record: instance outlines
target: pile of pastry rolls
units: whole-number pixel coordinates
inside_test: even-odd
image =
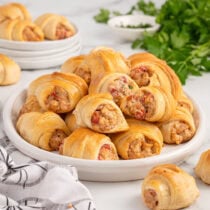
[[[8,3],[0,6],[0,38],[3,39],[18,41],[33,41],[54,40],[58,40],[67,38],[73,36],[76,32],[76,30],[72,23],[65,17],[60,15],[49,13],[43,14],[38,17],[34,20],[32,20],[32,16],[28,10],[23,4],[19,3]]]
[[[188,141],[192,138],[196,131],[195,121],[193,116],[194,110],[193,104],[183,91],[180,81],[172,69],[162,60],[149,53],[137,53],[132,55],[127,58],[121,53],[111,48],[105,47],[97,47],[85,55],[81,55],[69,58],[62,66],[60,71],[44,75],[32,81],[27,89],[27,94],[26,99],[20,111],[17,123],[17,130],[22,137],[27,141],[38,147],[51,151],[57,150],[60,154],[78,158],[106,160],[145,158],[151,156],[160,154],[164,144],[180,144]],[[39,131],[33,132],[36,126]],[[32,114],[37,111],[39,114]],[[33,121],[33,123],[28,123],[28,121]]]

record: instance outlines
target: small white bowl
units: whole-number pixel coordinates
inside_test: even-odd
[[[142,38],[145,31],[151,33],[153,33],[159,29],[159,23],[158,25],[155,21],[155,17],[141,14],[136,14],[134,15],[117,16],[113,18],[111,18],[108,22],[108,24],[118,36],[125,40],[129,41],[133,41],[139,38]],[[127,26],[137,26],[140,24],[150,24],[151,26],[152,27],[144,28],[130,28]]]

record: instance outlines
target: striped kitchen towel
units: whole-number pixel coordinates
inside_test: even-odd
[[[74,167],[66,165],[57,165],[46,161],[38,162],[26,156],[16,149],[10,142],[7,137],[2,137],[0,140],[0,209],[5,210],[15,209],[20,210],[30,210],[34,209],[51,210],[63,210],[67,209],[74,210],[95,210],[95,206],[91,195],[87,188],[78,180],[77,172]]]

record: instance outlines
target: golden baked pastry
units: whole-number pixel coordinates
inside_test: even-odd
[[[85,60],[86,55],[78,55],[80,56],[75,56],[68,59],[62,64],[61,68],[61,72],[68,73],[73,73],[79,76],[85,80],[88,85],[90,84],[91,76],[91,72]]]
[[[6,20],[12,20],[16,19],[23,20],[31,20],[31,16],[29,12],[25,6],[23,4],[15,2],[10,3],[6,4],[0,6],[0,23],[1,23]]]
[[[64,119],[67,126],[71,132],[72,132],[81,126],[77,125],[76,119],[75,115],[71,112],[70,112],[68,113],[67,113]]]
[[[0,24],[0,38],[3,39],[18,41],[43,41],[44,39],[44,35],[41,29],[36,25],[32,22],[28,20],[7,20]]]
[[[78,128],[71,134],[66,138],[65,138],[63,143],[60,148],[60,154],[76,158],[88,159],[97,160],[117,160],[118,158],[117,152],[115,147],[113,143],[111,141],[109,137],[103,134],[97,133],[87,128]]]
[[[121,99],[120,107],[124,114],[139,120],[144,120],[152,122],[160,121],[164,121],[170,118],[175,110],[177,104],[170,92],[163,91],[165,90],[160,87],[146,86],[140,88],[136,91],[125,97]]]
[[[68,136],[70,132],[67,127],[64,121],[58,114],[51,112],[42,112],[44,113],[36,112],[31,112],[23,114],[18,118],[16,125],[17,130],[19,133],[27,142],[45,150],[51,151],[55,150],[59,150],[59,148],[64,138]]]
[[[58,113],[66,113],[72,110],[73,110],[77,103],[83,96],[87,94],[87,88],[88,88],[86,83],[83,79],[78,76],[74,74],[67,74],[59,72],[55,72],[51,74],[47,74],[39,77],[30,83],[27,93],[27,97],[31,95],[37,96],[36,97],[41,107],[44,111],[52,111]]]
[[[39,104],[39,103],[36,96],[32,95],[31,95],[27,97],[25,101],[20,110],[19,115],[19,116],[25,113],[32,112],[43,112],[43,111],[40,105]]]
[[[21,70],[18,64],[6,55],[0,54],[0,85],[9,85],[17,83],[19,81],[21,74]]]
[[[145,204],[149,209],[156,210],[174,210],[184,208],[190,206],[197,199],[199,195],[199,191],[196,185],[195,179],[193,177],[177,166],[173,164],[164,164],[153,167],[143,181],[141,189],[142,194],[142,198]]]
[[[151,156],[160,154],[162,150],[163,142],[163,138],[161,132],[157,126],[153,124],[133,119],[127,119],[127,122],[129,126],[129,130],[111,135],[111,139],[112,141],[115,145],[118,153],[121,158],[126,159],[130,159],[143,158]]]
[[[104,133],[112,133],[126,130],[128,129],[128,125],[120,109],[114,102],[111,95],[107,93],[108,94],[104,94],[100,93],[102,94],[91,94],[87,95],[80,100],[76,106],[74,111],[73,112],[76,118],[76,122],[78,126],[85,127],[87,127],[97,132]]]
[[[65,17],[64,16],[50,13],[47,13],[40,16],[34,21],[36,25],[37,25],[41,28],[44,33],[45,38],[51,40],[58,40],[67,38],[73,36],[76,32],[76,30],[72,23]]]
[[[177,105],[184,108],[188,109],[190,112],[191,113],[193,113],[194,109],[194,106],[191,99],[183,92],[183,93],[180,98],[179,98],[177,102],[179,103]]]
[[[129,74],[130,68],[129,62],[127,60],[122,53],[119,52],[114,50],[114,49],[107,47],[98,47],[94,49],[87,55],[87,63],[91,71],[91,81],[95,79],[95,77],[98,77],[98,75],[106,73],[114,72],[118,72],[122,73]]]
[[[130,62],[131,67],[130,74],[131,78],[135,80],[138,84],[140,87],[145,86],[160,86],[166,90],[166,91],[170,91],[176,100],[181,96],[182,92],[182,86],[180,81],[178,77],[174,71],[168,66],[166,62],[160,59],[149,53],[143,52],[145,53],[139,52],[141,53],[136,53],[128,57],[128,59]]]
[[[210,184],[210,149],[207,150],[201,154],[201,155],[198,162],[197,163],[195,169],[195,173],[204,183],[209,184]]]
[[[91,79],[91,83],[89,86],[89,93],[109,93],[112,95],[115,102],[115,103],[119,105],[123,97],[130,95],[133,92],[139,89],[138,85],[135,82],[135,81],[130,78],[127,74],[115,72],[110,72],[112,73],[108,73],[100,74],[92,80]]]
[[[194,135],[196,131],[196,128],[194,119],[191,113],[185,108],[177,106],[175,111],[171,117],[170,119],[159,124],[159,127],[162,133],[164,141],[164,143],[171,144],[178,144],[186,142],[190,140]]]

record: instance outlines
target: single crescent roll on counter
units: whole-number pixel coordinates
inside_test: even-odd
[[[6,55],[0,54],[0,86],[3,85],[9,85],[17,83],[19,81],[21,74],[21,70],[18,64]]]
[[[127,119],[127,122],[129,126],[129,128],[127,131],[121,132],[111,135],[111,139],[112,141],[115,145],[117,149],[119,156],[124,159],[129,159],[144,158],[149,156],[158,155],[162,150],[163,142],[163,138],[161,133],[158,127],[150,123],[145,122],[133,119]]]
[[[142,198],[145,204],[149,209],[154,210],[176,210],[184,208],[189,206],[196,200],[199,195],[199,191],[196,185],[195,179],[190,175],[184,171],[180,168],[173,164],[162,164],[164,165],[154,166],[148,174],[143,181],[141,189],[142,194]]]
[[[115,104],[111,95],[107,93],[108,94],[91,94],[87,95],[80,100],[76,106],[74,111],[73,112],[76,118],[76,122],[78,126],[85,127],[87,127],[97,132],[104,133],[112,133],[122,131],[124,131],[128,129],[128,125],[119,107]]]
[[[204,183],[209,184],[210,184],[210,149],[202,153],[199,159],[199,160],[196,165],[195,169],[195,173]]]
[[[76,32],[76,30],[72,23],[65,17],[60,15],[49,13],[47,13],[40,16],[34,21],[36,25],[37,25],[41,28],[44,33],[45,38],[51,40],[58,40],[67,38],[73,36]]]
[[[70,132],[62,118],[57,114],[52,112],[42,112],[44,113],[36,112],[31,112],[23,114],[18,118],[16,125],[17,130],[22,137],[28,142],[33,145],[45,150],[50,151],[59,150],[59,147],[62,143],[64,138],[68,136]]]
[[[76,158],[78,158],[96,160],[119,160],[116,149],[114,145],[111,141],[109,137],[103,134],[97,133],[87,128],[77,128],[74,132],[64,139],[63,143],[60,148],[60,154]]]

